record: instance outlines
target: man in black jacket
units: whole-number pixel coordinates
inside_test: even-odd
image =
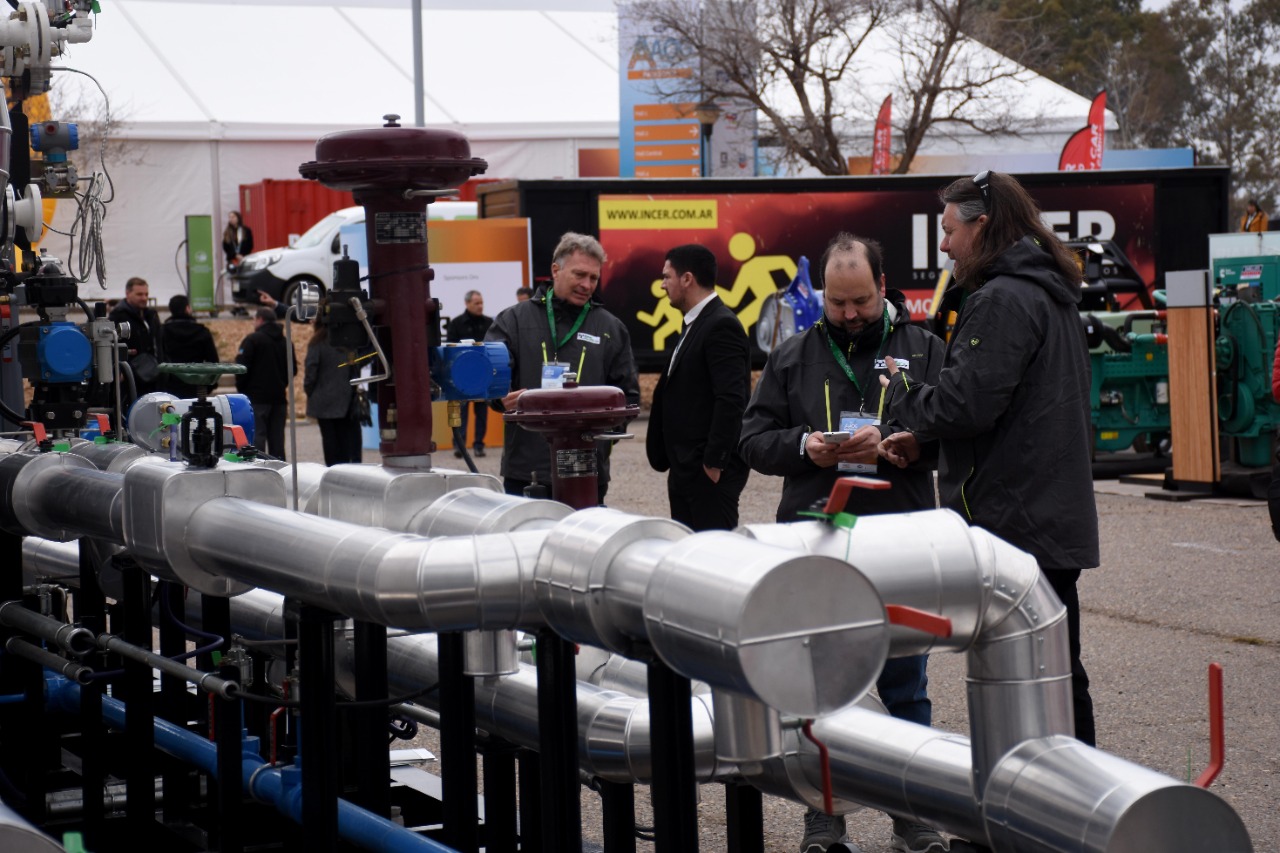
[[[842,233],[833,238],[822,258],[824,317],[817,325],[784,341],[770,356],[747,409],[739,449],[746,462],[757,472],[785,477],[777,521],[797,521],[800,512],[827,498],[837,478],[856,474],[887,479],[892,485],[887,492],[854,489],[843,511],[860,515],[935,508],[932,472],[920,463],[902,469],[878,459],[877,448],[883,437],[904,429],[898,422],[884,419],[881,382],[888,356],[907,362],[920,376],[937,378],[944,350],[940,339],[912,324],[901,292],[886,289],[881,250],[877,242]],[[877,681],[878,694],[892,716],[926,726],[931,724],[931,704],[927,696],[926,655],[888,659]],[[821,853],[845,836],[845,820],[809,809],[800,853]],[[894,849],[922,853],[945,853],[946,843],[932,828],[896,817],[893,822]],[[843,441],[824,434],[839,432],[850,434]]]
[[[289,346],[272,308],[260,307],[255,314],[255,330],[243,340],[238,351],[236,361],[246,367],[246,372],[236,376],[236,390],[248,396],[252,405],[255,421],[255,446],[261,451],[281,460],[286,460],[284,429],[287,416],[287,387],[292,377],[288,369]],[[296,358],[292,364],[296,374]]]
[[[639,404],[638,376],[626,326],[594,299],[605,259],[604,247],[592,236],[570,232],[563,235],[553,254],[551,286],[532,299],[510,306],[497,315],[485,339],[505,343],[511,356],[512,391],[500,400],[490,401],[496,411],[515,410],[519,396],[528,388],[555,387],[568,372],[576,373],[578,385],[607,385],[621,388],[628,404]],[[510,423],[505,425],[501,470],[507,494],[522,494],[535,475],[540,483],[549,484],[551,471],[550,445],[542,435]],[[597,442],[598,497],[602,504],[608,487],[610,442]]]
[[[942,503],[978,526],[1033,555],[1067,610],[1076,738],[1087,744],[1095,744],[1095,727],[1087,674],[1081,661],[1080,610],[1076,584],[1082,571],[1100,564],[1098,521],[1091,473],[1090,363],[1079,312],[1081,274],[1070,251],[1043,225],[1035,201],[1012,176],[985,171],[972,179],[959,179],[943,191],[942,247],[956,263],[955,278],[963,297],[941,376],[932,380],[911,369],[890,365],[890,411],[908,427],[939,440],[939,487]],[[909,433],[886,438],[880,452],[897,464],[908,464],[918,453],[915,438]]]
[[[191,312],[188,296],[178,294],[169,299],[170,316],[165,321],[162,328],[162,347],[167,362],[178,363],[215,363],[219,361],[218,352],[210,330],[195,320]],[[164,376],[164,390],[181,399],[187,399],[196,397],[198,389],[172,375]]]
[[[484,314],[484,303],[482,294],[477,290],[470,290],[465,295],[465,312],[449,321],[447,328],[447,342],[458,342],[466,340],[482,342],[493,323],[492,319]],[[476,401],[470,405],[464,404],[461,411],[461,433],[465,444],[469,410],[474,407],[475,412],[474,455],[478,457],[485,457],[484,439],[487,427],[488,402],[484,401]],[[461,449],[455,449],[454,453],[455,457],[462,457]]]
[[[126,343],[128,350],[127,360],[133,370],[135,385],[139,396],[158,389],[160,376],[157,365],[165,358],[161,346],[161,325],[157,311],[149,306],[149,285],[143,278],[134,277],[127,280],[125,298],[116,305],[107,316],[116,325],[128,325],[129,331]]]
[[[647,459],[656,471],[668,471],[668,494],[672,518],[695,530],[730,529],[737,527],[739,498],[750,472],[736,451],[750,385],[750,350],[743,327],[734,313],[721,302],[715,291],[717,264],[714,254],[703,246],[691,244],[674,248],[667,253],[662,273],[663,286],[673,306],[684,314],[684,330],[655,389],[646,442]]]

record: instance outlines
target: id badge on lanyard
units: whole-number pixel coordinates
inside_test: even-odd
[[[881,422],[879,418],[870,416],[863,412],[841,411],[839,421],[839,430],[847,432],[852,435],[865,426],[879,426]],[[837,462],[837,468],[841,473],[864,474],[875,474],[877,469],[876,463]]]
[[[565,375],[571,367],[567,362],[543,362],[541,376],[541,389],[562,389],[565,381]]]

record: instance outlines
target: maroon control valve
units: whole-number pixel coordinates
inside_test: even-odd
[[[438,328],[438,313],[429,293],[432,273],[428,264],[426,204],[488,168],[485,160],[471,157],[469,141],[454,131],[400,127],[397,115],[388,115],[382,128],[333,133],[323,137],[316,143],[316,160],[300,166],[301,175],[334,189],[352,192],[357,203],[364,206],[370,293],[375,330],[392,366],[392,377],[378,385],[378,427],[384,464],[400,467],[429,468],[432,450],[431,382],[429,361],[430,330]]]
[[[569,380],[562,389],[531,389],[519,396],[516,410],[506,413],[504,419],[531,431],[543,434],[551,446],[552,498],[577,510],[598,505],[598,468],[596,448],[599,440],[612,440],[606,431],[620,428],[639,415],[639,406],[627,404],[624,393],[613,386],[579,386]]]

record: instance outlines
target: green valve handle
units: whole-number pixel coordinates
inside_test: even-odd
[[[63,835],[63,845],[67,853],[87,853],[81,833],[77,832],[68,832]]]
[[[222,375],[238,375],[246,373],[247,368],[243,365],[236,363],[163,363],[158,366],[161,373],[175,376],[182,381],[195,386],[215,386]]]

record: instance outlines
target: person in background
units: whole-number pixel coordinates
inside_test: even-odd
[[[235,360],[246,367],[246,372],[236,376],[236,390],[250,398],[255,418],[255,445],[261,451],[283,461],[286,457],[284,433],[288,402],[287,387],[292,378],[288,370],[288,344],[273,309],[262,307],[257,309],[255,316],[255,330],[242,341]]]
[[[1079,314],[1081,273],[1074,256],[1043,223],[1036,202],[1014,177],[986,170],[973,178],[958,179],[942,191],[942,249],[955,263],[955,282],[963,297],[940,377],[933,381],[888,359],[888,411],[907,428],[939,441],[939,492],[944,506],[1035,557],[1045,577],[1066,607],[1076,739],[1093,746],[1097,739],[1088,676],[1081,660],[1080,611],[1077,583],[1083,571],[1100,564],[1099,529],[1091,468],[1090,363]],[[904,466],[919,456],[919,443],[911,431],[888,436],[880,445],[881,456]]]
[[[360,370],[353,362],[353,353],[336,348],[329,342],[328,327],[322,311],[316,318],[313,333],[306,353],[303,386],[307,395],[306,416],[316,420],[320,429],[325,466],[347,463],[363,462],[362,437],[355,388],[350,381],[360,376]]]
[[[484,303],[482,294],[477,290],[469,290],[464,297],[465,311],[450,321],[447,326],[447,341],[456,343],[466,340],[482,342],[494,320],[484,314]],[[469,410],[475,408],[475,428],[473,450],[475,457],[485,457],[484,438],[487,427],[488,401],[475,401],[471,404],[463,404],[461,411],[461,432],[464,445],[466,440]],[[460,458],[462,454],[461,448],[455,448],[454,455]]]
[[[1260,207],[1256,199],[1250,199],[1247,204],[1245,213],[1241,216],[1239,231],[1244,232],[1266,232],[1268,228],[1268,216]]]
[[[160,380],[159,363],[163,360],[162,339],[162,327],[157,311],[149,305],[149,284],[141,277],[131,277],[126,283],[126,296],[108,313],[108,319],[118,325],[127,325],[129,329],[126,343],[128,351],[127,360],[132,370],[138,396],[158,389]]]
[[[717,263],[714,254],[702,245],[690,244],[672,248],[666,255],[662,272],[662,285],[673,306],[683,314],[683,331],[655,388],[646,443],[647,458],[654,470],[668,472],[667,489],[672,518],[697,531],[715,529],[731,530],[738,526],[740,497],[750,472],[736,450],[750,387],[750,347],[741,322],[716,294]]]
[[[594,300],[606,254],[595,237],[571,232],[564,234],[552,255],[552,285],[530,300],[510,306],[497,315],[485,339],[505,343],[510,353],[513,391],[501,399],[490,402],[495,411],[516,410],[518,398],[527,389],[562,387],[568,373],[575,373],[578,385],[610,385],[623,390],[627,404],[639,404],[639,381],[627,328],[620,320]],[[507,494],[522,494],[536,476],[541,484],[550,484],[551,465],[549,444],[543,436],[508,422],[505,426],[501,470]],[[603,504],[609,481],[608,457],[612,444],[597,441],[598,497]]]
[[[840,476],[867,475],[891,482],[887,491],[853,490],[843,510],[856,516],[936,508],[931,467],[920,462],[902,470],[877,457],[881,439],[905,428],[882,413],[884,396],[879,381],[890,355],[907,362],[920,377],[937,379],[943,359],[943,342],[923,328],[911,324],[903,293],[886,289],[881,248],[877,242],[842,232],[832,239],[819,265],[823,278],[823,319],[808,329],[783,341],[770,355],[746,411],[739,451],[754,471],[785,478],[776,519],[781,522],[799,521],[801,512],[826,499]],[[932,706],[927,694],[927,655],[887,659],[877,680],[877,693],[891,716],[925,726],[932,725]],[[928,826],[895,815],[892,822],[893,849],[913,853],[944,853],[948,847],[940,834]],[[823,853],[832,845],[846,840],[846,819],[809,808],[800,853]]]
[[[209,329],[196,321],[192,314],[189,298],[181,294],[169,298],[169,315],[162,327],[162,347],[167,362],[175,363],[218,363],[219,357],[215,342]],[[198,389],[173,375],[166,375],[163,382],[164,390],[182,400],[197,397]]]
[[[243,225],[239,211],[231,211],[228,216],[228,221],[222,236],[222,245],[228,269],[232,270],[239,266],[244,257],[253,252],[253,235],[251,229]]]
[[[517,289],[516,294],[516,298],[517,302],[521,302],[528,301],[535,294],[532,288],[525,286]]]

